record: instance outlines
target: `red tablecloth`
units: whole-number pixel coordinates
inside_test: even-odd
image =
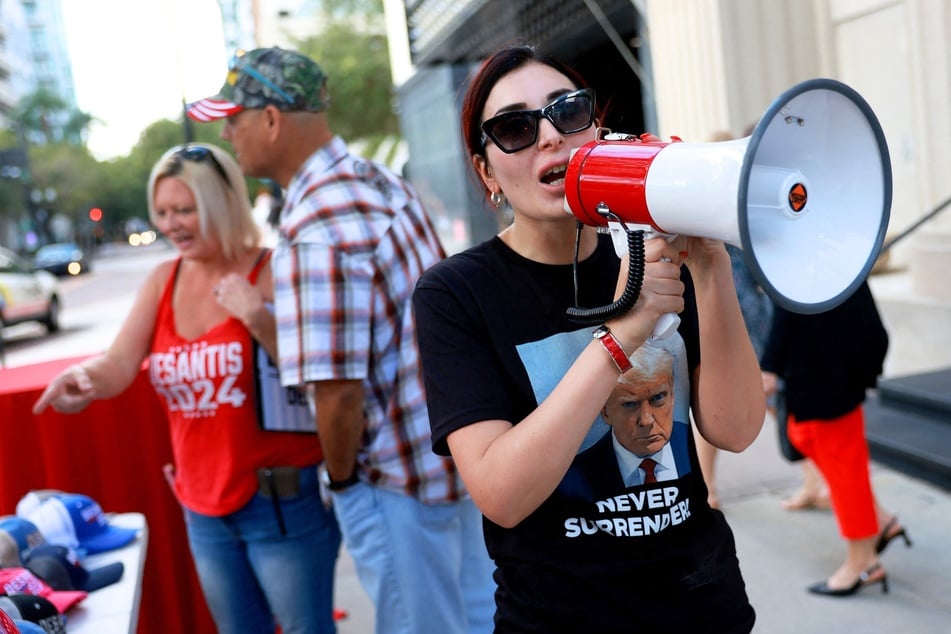
[[[80,414],[64,415],[49,409],[38,417],[31,413],[32,406],[51,377],[80,357],[0,370],[0,515],[13,514],[20,498],[31,489],[56,489],[89,495],[108,513],[141,512],[146,517],[150,534],[144,570],[139,623],[139,633],[187,632],[193,634],[216,632],[202,596],[187,543],[182,511],[162,475],[162,466],[172,460],[167,419],[143,371],[125,393],[111,400],[96,401]]]

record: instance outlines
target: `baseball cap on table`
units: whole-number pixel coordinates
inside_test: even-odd
[[[80,590],[91,592],[119,581],[124,571],[123,562],[116,562],[93,569],[83,566],[77,554],[67,546],[48,544],[34,549],[25,561],[24,566],[56,590]]]
[[[0,604],[0,634],[22,634],[20,629],[5,609],[4,611],[2,604]]]
[[[27,594],[42,597],[48,600],[60,613],[64,613],[87,597],[88,593],[84,591],[59,591],[54,589],[26,568],[7,568],[0,570],[0,594],[12,595],[17,594]]]
[[[10,515],[0,518],[0,567],[9,567],[18,565],[17,560],[21,561],[35,547],[45,544],[47,540],[36,524],[25,518]],[[14,542],[16,551],[10,548],[10,538]]]
[[[50,601],[42,597],[25,594],[15,594],[8,596],[0,596],[0,611],[8,614],[19,629],[13,631],[22,634],[66,634],[65,618]],[[0,632],[4,632],[1,627]]]
[[[32,490],[25,494],[18,502],[16,506],[15,514],[20,517],[28,517],[31,512],[37,508],[47,499],[56,495],[64,494],[69,492],[56,489],[43,489],[41,490]]]
[[[0,634],[47,634],[45,630],[39,625],[30,621],[25,620],[19,617],[19,611],[14,602],[10,601],[7,597],[0,596]]]
[[[138,533],[137,529],[115,526],[110,523],[97,502],[88,496],[74,493],[51,495],[29,513],[27,518],[37,526],[48,543],[67,546],[85,554],[94,554],[120,548],[135,539]]]
[[[229,117],[245,109],[258,109],[272,105],[283,111],[300,111],[317,112],[325,110],[330,103],[325,90],[326,74],[318,64],[306,56],[294,51],[272,47],[255,49],[248,52],[238,51],[231,60],[225,83],[216,95],[189,104],[186,109],[188,116],[197,121],[205,122]]]
[[[13,623],[19,628],[19,634],[48,634],[46,630],[36,623],[20,619],[13,619]],[[60,616],[60,620],[65,620],[65,617]],[[1,628],[0,632],[4,632]]]
[[[0,568],[11,567],[18,567],[22,566],[22,561],[19,554],[19,548],[17,542],[8,531],[0,529]]]
[[[38,624],[33,622],[21,619],[14,619],[15,624],[19,627],[20,634],[49,634],[49,631]],[[53,622],[50,626],[52,632],[63,632],[66,630],[60,629],[52,629],[57,628],[61,625],[65,628],[65,618],[61,614],[59,618],[60,623],[58,626]]]

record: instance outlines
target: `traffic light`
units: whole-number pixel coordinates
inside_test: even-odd
[[[94,222],[98,222],[102,220],[103,214],[101,208],[96,207],[89,209],[89,216],[90,220]]]

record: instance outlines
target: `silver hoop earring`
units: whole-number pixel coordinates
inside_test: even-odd
[[[504,201],[504,195],[499,191],[493,191],[490,195],[490,201],[493,206],[497,208],[501,207]]]

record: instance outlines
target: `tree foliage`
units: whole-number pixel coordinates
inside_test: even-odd
[[[54,94],[40,90],[22,99],[12,118],[30,144],[28,153],[31,170],[29,183],[0,180],[0,230],[4,222],[15,222],[26,213],[25,199],[30,187],[56,190],[55,210],[80,223],[86,220],[91,206],[103,209],[102,225],[107,236],[120,237],[125,220],[135,217],[147,219],[146,185],[149,173],[155,161],[170,147],[189,141],[198,141],[215,144],[230,152],[230,146],[220,138],[221,123],[187,125],[183,119],[157,121],[145,129],[127,156],[101,162],[92,157],[82,142],[93,119],[86,113],[71,110]],[[383,26],[381,0],[323,0],[321,15],[314,29],[315,35],[294,43],[296,49],[318,61],[328,75],[328,88],[331,98],[329,114],[334,131],[348,141],[365,140],[372,144],[385,136],[398,134],[398,121],[393,108],[393,93],[385,32]],[[0,131],[0,151],[23,144],[12,130]],[[253,195],[261,186],[255,179],[248,179],[249,190]],[[55,120],[63,134],[56,134],[51,124]]]
[[[399,133],[398,120],[393,108],[393,90],[387,42],[382,20],[382,6],[380,0],[324,0],[326,19],[320,26],[316,35],[297,42],[297,49],[317,61],[328,75],[328,89],[331,100],[329,115],[334,131],[347,140],[370,139]]]
[[[72,108],[57,94],[45,88],[39,88],[22,98],[12,114],[12,119],[24,135],[32,142],[42,145],[53,143],[64,142],[78,145],[83,143],[87,131],[94,118],[89,114]]]

